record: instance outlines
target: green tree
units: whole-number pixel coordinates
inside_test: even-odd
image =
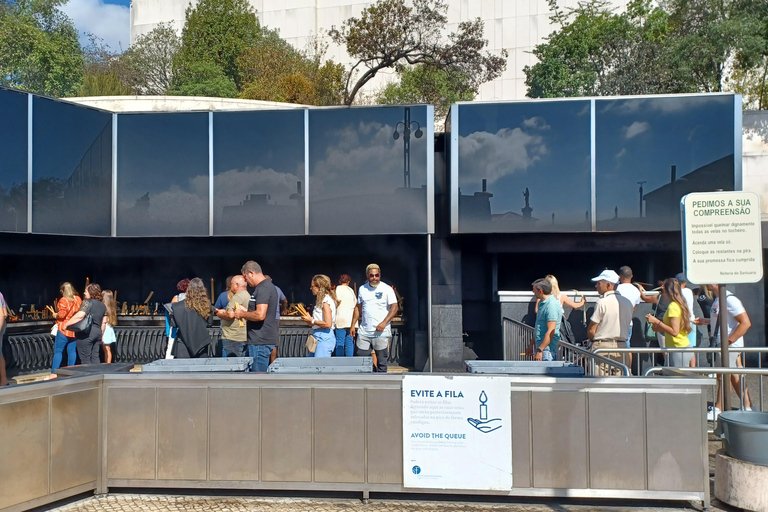
[[[476,93],[481,84],[496,78],[506,69],[506,50],[499,56],[482,51],[488,44],[483,37],[484,26],[480,18],[459,23],[457,31],[444,36],[447,23],[447,4],[442,0],[412,0],[412,6],[407,5],[405,0],[380,0],[363,10],[360,18],[350,17],[338,28],[332,27],[329,34],[334,43],[345,46],[348,55],[356,61],[346,75],[344,103],[352,104],[360,90],[381,70],[398,66],[424,64],[462,74],[466,77],[472,90]]]
[[[723,92],[727,77],[726,70],[731,63],[742,70],[750,69],[766,50],[765,28],[760,19],[754,15],[753,9],[764,5],[764,0],[757,2],[753,0],[663,0],[660,5],[669,13],[672,30],[669,39],[670,50],[676,58],[675,63],[690,74],[694,79],[699,90],[706,92]]]
[[[77,96],[107,96],[128,95],[132,93],[132,88],[122,81],[117,71],[119,69],[122,56],[113,52],[101,39],[90,33],[90,43],[83,48],[84,66],[84,71],[82,83],[76,92]]]
[[[129,84],[136,94],[156,95],[163,95],[168,93],[173,81],[173,62],[181,47],[181,40],[172,26],[161,23],[148,33],[140,35],[127,51],[121,56],[119,65],[116,71],[124,83]]]
[[[190,5],[186,11],[186,19],[181,38],[181,47],[174,59],[175,72],[185,76],[185,80],[197,74],[190,71],[203,62],[218,66],[226,77],[239,87],[242,83],[237,64],[237,60],[246,49],[253,46],[261,37],[260,26],[255,12],[246,0],[202,0],[195,6]],[[210,66],[205,68],[210,72]]]
[[[233,98],[238,96],[238,90],[233,80],[215,63],[208,61],[203,61],[192,63],[174,77],[174,82],[168,93],[172,95],[185,96],[199,96]]]
[[[467,79],[463,74],[425,65],[419,65],[414,67],[404,68],[398,72],[399,81],[387,84],[377,96],[379,102],[385,104],[401,104],[426,103],[435,105],[435,119],[444,119],[451,104],[461,101],[471,101],[475,96]]]
[[[70,19],[63,14],[59,8],[67,0],[0,0],[0,84],[51,96],[66,96],[76,93],[82,79],[84,62],[76,30]]]
[[[264,29],[260,40],[244,52],[238,60],[239,72],[243,80],[240,98],[317,105],[334,105],[342,102],[344,67],[329,60],[324,61],[326,46],[315,39],[306,51],[299,51],[281,38],[277,32]]]

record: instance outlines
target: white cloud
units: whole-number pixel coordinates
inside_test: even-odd
[[[540,116],[536,116],[529,118],[525,119],[522,124],[526,127],[529,128],[543,130],[547,130],[551,128],[546,122],[544,118]]]
[[[520,128],[503,128],[495,134],[487,132],[475,132],[466,137],[462,137],[459,145],[461,162],[466,162],[468,174],[478,182],[485,177],[491,183],[504,176],[527,168],[547,153],[548,149],[541,136],[528,134]]]
[[[622,159],[627,153],[627,152],[626,148],[622,148],[615,156],[615,158],[617,161]]]
[[[624,128],[625,132],[625,138],[628,139],[632,138],[648,130],[650,127],[649,123],[645,122],[639,122],[635,121],[629,126]]]
[[[100,38],[115,52],[123,51],[127,49],[130,43],[130,9],[126,6],[105,4],[103,0],[71,0],[61,8],[67,14],[73,21],[80,35],[81,44],[88,44],[88,32]]]

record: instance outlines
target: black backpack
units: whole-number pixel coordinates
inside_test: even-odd
[[[559,332],[560,336],[559,340],[572,344],[576,345],[576,340],[569,322],[564,314],[561,320]]]

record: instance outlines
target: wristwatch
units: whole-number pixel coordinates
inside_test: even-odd
[[[536,351],[538,354],[539,352],[543,353],[543,350],[541,348],[537,348]]]

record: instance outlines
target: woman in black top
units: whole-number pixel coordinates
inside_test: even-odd
[[[76,334],[76,343],[78,355],[82,364],[99,364],[100,360],[99,353],[102,334],[106,326],[106,307],[102,301],[102,291],[98,284],[92,283],[87,286],[84,295],[85,299],[82,304],[78,312],[63,324],[63,328],[67,328],[85,318],[86,314],[90,313],[92,320],[90,328]]]
[[[186,293],[186,298],[171,305],[172,317],[172,325],[178,328],[177,339],[172,352],[176,358],[186,358],[207,357],[208,353],[206,349],[212,341],[208,332],[208,323],[211,316],[211,304],[203,281],[199,278],[194,278],[189,283]]]

